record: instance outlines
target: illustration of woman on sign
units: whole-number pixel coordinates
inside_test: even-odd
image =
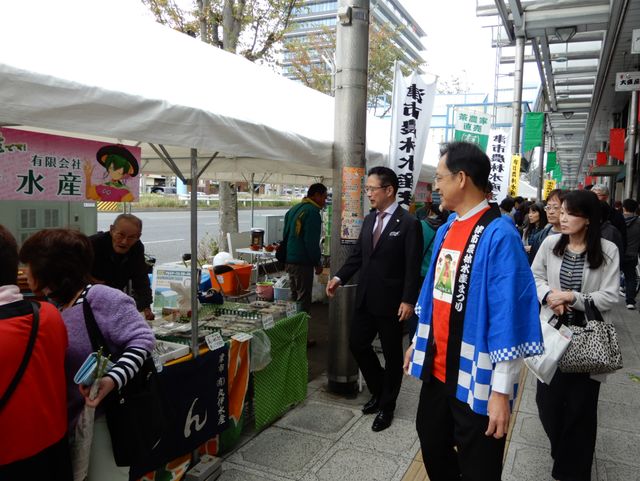
[[[123,146],[113,145],[108,145],[99,149],[96,155],[97,160],[106,170],[104,178],[108,179],[105,183],[94,185],[92,182],[92,178],[94,167],[91,162],[85,162],[84,169],[86,184],[85,192],[88,199],[99,201],[132,202],[135,199],[129,188],[124,181],[129,178],[137,176],[139,168],[137,160],[132,153]]]

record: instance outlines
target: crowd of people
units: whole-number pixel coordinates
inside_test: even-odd
[[[386,430],[392,423],[404,372],[422,380],[415,425],[430,481],[500,480],[507,431],[524,359],[545,353],[541,324],[555,315],[569,326],[584,322],[585,303],[591,302],[606,318],[622,294],[629,310],[635,309],[637,287],[636,268],[640,243],[637,200],[626,199],[616,208],[609,206],[609,190],[602,184],[576,191],[552,190],[544,201],[505,198],[499,205],[488,199],[490,160],[477,146],[461,141],[443,145],[433,184],[441,203],[429,203],[412,215],[395,201],[400,182],[392,169],[374,166],[368,173],[364,190],[372,206],[350,255],[325,287],[330,298],[359,273],[354,316],[350,325],[349,346],[372,395],[361,411],[374,415],[372,431]],[[141,241],[142,221],[125,213],[116,219],[110,231],[90,237],[70,229],[45,229],[28,238],[19,249],[10,231],[0,226],[0,406],[0,433],[13,432],[13,437],[0,436],[0,479],[22,479],[25,472],[34,473],[37,479],[71,480],[69,443],[73,441],[77,419],[85,406],[97,408],[88,480],[128,479],[127,469],[115,466],[102,403],[111,392],[130,382],[154,348],[154,337],[146,320],[153,319],[149,284]],[[538,381],[536,398],[540,419],[551,444],[554,480],[589,480],[596,440],[598,396],[602,377],[589,372],[571,373],[558,369],[549,384]],[[302,203],[292,208],[285,217],[285,262],[295,300],[308,311],[314,271],[320,273],[320,211],[327,200],[327,187],[314,183]],[[72,381],[77,370],[94,349],[88,331],[88,311],[115,357],[114,364],[98,382],[96,394]],[[24,299],[16,283],[19,261],[23,266],[30,289],[53,303]],[[385,363],[381,362],[371,343],[379,337]],[[407,332],[412,342],[403,354],[403,337]]]

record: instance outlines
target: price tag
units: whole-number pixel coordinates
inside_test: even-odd
[[[224,346],[224,341],[219,331],[208,335],[205,338],[207,345],[212,352]]]
[[[239,342],[244,342],[249,340],[253,337],[251,334],[242,332],[241,333],[237,333],[231,336],[231,338]]]
[[[290,317],[296,314],[297,312],[297,307],[295,303],[288,303],[287,306],[286,311],[287,317]]]
[[[161,360],[159,356],[156,352],[153,352],[152,357],[156,371],[159,373],[163,371],[163,363]]]
[[[274,325],[274,320],[273,315],[263,315],[262,317],[262,321],[263,329],[267,330],[268,329],[272,328]]]

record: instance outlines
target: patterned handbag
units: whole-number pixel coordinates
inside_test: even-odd
[[[612,324],[605,321],[590,296],[586,296],[584,316],[586,324],[582,326],[576,325],[569,325],[573,335],[566,352],[557,364],[561,372],[568,373],[581,373],[600,374],[609,373],[622,368],[622,357],[615,328]]]

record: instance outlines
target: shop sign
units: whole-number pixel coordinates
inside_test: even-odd
[[[485,152],[489,144],[490,125],[491,127],[490,115],[482,112],[466,110],[460,110],[455,112],[454,129],[454,140],[459,141],[463,141],[476,144]]]
[[[635,91],[640,90],[640,71],[635,72],[620,72],[616,73],[615,91]]]
[[[521,156],[517,154],[512,155],[511,161],[511,165],[509,189],[509,194],[511,197],[515,197],[518,195],[518,191],[520,180]]]
[[[130,202],[139,200],[139,184],[137,176],[139,172],[140,148],[14,129],[0,128],[0,200],[67,201],[83,202],[88,200],[99,201]]]

